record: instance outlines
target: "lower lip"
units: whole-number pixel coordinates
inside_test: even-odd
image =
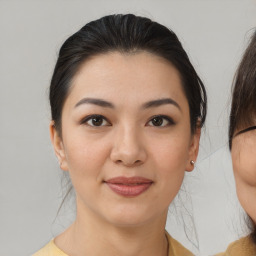
[[[152,184],[153,183],[146,183],[135,185],[118,184],[114,183],[106,183],[111,189],[113,191],[116,193],[125,197],[134,197],[139,195],[146,191]]]

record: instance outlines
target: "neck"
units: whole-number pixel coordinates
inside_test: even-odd
[[[122,226],[117,226],[102,219],[89,210],[85,211],[81,211],[81,209],[77,209],[77,216],[75,221],[65,232],[58,236],[55,240],[56,245],[66,253],[69,255],[79,256],[83,255],[100,256],[104,251],[104,256],[122,255],[123,256],[154,256],[152,255],[166,256],[168,252],[168,242],[165,233],[165,227],[167,212],[167,210],[163,215],[158,218],[151,220],[140,225]]]

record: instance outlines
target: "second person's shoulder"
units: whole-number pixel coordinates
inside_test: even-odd
[[[252,241],[250,237],[251,236],[246,236],[230,244],[227,249],[226,252],[215,255],[217,256],[256,256],[256,246]]]

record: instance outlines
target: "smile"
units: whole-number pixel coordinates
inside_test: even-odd
[[[106,181],[105,182],[113,192],[122,196],[127,197],[134,197],[139,195],[146,191],[153,183],[153,181],[142,177],[129,177],[131,178],[123,177],[115,177],[117,178],[113,178]]]

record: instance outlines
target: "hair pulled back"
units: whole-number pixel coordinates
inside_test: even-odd
[[[136,16],[132,14],[123,15],[119,14],[117,15],[110,15],[88,23],[77,32],[68,38],[61,47],[50,85],[50,100],[52,120],[54,121],[57,130],[61,135],[61,115],[63,106],[72,86],[72,80],[83,63],[89,58],[97,55],[114,51],[118,51],[121,53],[135,53],[138,51],[147,51],[163,58],[167,60],[179,71],[182,82],[183,89],[189,104],[191,129],[192,134],[198,125],[199,120],[201,128],[204,124],[206,115],[206,94],[204,86],[201,80],[198,76],[181,44],[174,32],[162,25],[147,18]]]

